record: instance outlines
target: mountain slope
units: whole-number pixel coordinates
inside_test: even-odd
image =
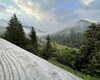
[[[55,33],[51,34],[51,36],[52,40],[61,44],[66,45],[71,47],[75,47],[79,48],[80,44],[81,46],[81,41],[84,31],[88,29],[88,26],[92,24],[93,23],[85,20],[79,20],[79,21],[73,24],[69,27]]]
[[[57,67],[46,61],[28,52],[23,49],[22,49],[7,41],[2,39],[0,39],[0,80],[81,80],[81,79],[70,73],[58,67]]]

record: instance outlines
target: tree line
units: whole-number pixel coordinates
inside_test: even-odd
[[[32,27],[30,33],[28,34],[30,37],[30,39],[26,38],[26,35],[24,31],[22,23],[19,21],[15,13],[11,18],[9,22],[5,32],[1,37],[5,39],[18,46],[24,49],[29,51],[34,54],[44,58],[47,59],[49,59],[50,55],[49,55],[51,48],[51,43],[49,35],[47,37],[47,41],[43,50],[42,53],[42,55],[38,55],[41,54],[39,51],[39,48],[38,39],[36,35],[36,33],[34,27]]]
[[[7,29],[3,36],[2,37],[7,40],[18,46],[23,48],[35,54],[36,55],[37,55],[44,58],[45,59],[49,60],[50,59],[56,60],[56,61],[61,63],[65,65],[68,65],[74,69],[75,69],[84,73],[91,75],[91,76],[100,77],[100,24],[91,24],[88,28],[88,30],[86,30],[83,37],[82,38],[82,46],[80,46],[80,50],[76,50],[72,48],[67,48],[60,50],[58,50],[56,45],[55,43],[51,41],[51,39],[49,35],[47,36],[45,46],[44,45],[43,43],[44,48],[43,46],[41,49],[39,42],[38,44],[38,39],[36,35],[36,33],[34,29],[34,27],[33,26],[29,34],[30,38],[31,39],[26,38],[26,36],[24,32],[22,23],[20,22],[16,16],[16,14],[14,14],[12,18],[10,20],[8,24]],[[72,35],[74,35],[73,33]]]

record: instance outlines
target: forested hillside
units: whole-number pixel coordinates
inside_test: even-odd
[[[52,40],[56,42],[70,47],[74,47],[79,48],[81,46],[81,42],[83,35],[84,31],[88,29],[88,26],[90,26],[92,22],[91,22],[84,20],[80,20],[78,21],[70,26],[71,27],[66,26],[68,27],[58,32],[51,34],[51,36]]]
[[[6,27],[6,31],[0,37],[7,40],[16,45],[40,57],[46,59],[44,60],[50,61],[56,63],[58,63],[65,66],[69,66],[72,69],[76,71],[82,73],[80,74],[85,74],[86,80],[93,80],[93,79],[98,80],[100,77],[100,36],[100,25],[99,23],[97,24],[89,22],[84,20],[78,21],[76,27],[68,28],[70,29],[65,29],[57,33],[49,35],[48,34],[44,40],[43,40],[39,38],[38,37],[34,28],[35,27],[32,27],[29,33],[30,34],[26,34],[31,38],[27,38],[25,35],[24,28],[23,30],[23,25],[18,19],[15,13],[10,20],[8,24],[10,24]],[[83,78],[82,75],[77,75],[82,78]],[[91,76],[87,79],[87,75]],[[60,66],[59,64],[58,66]],[[59,42],[60,41],[62,42]]]

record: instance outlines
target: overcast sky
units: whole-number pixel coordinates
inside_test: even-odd
[[[0,19],[9,20],[14,13],[16,13],[16,14],[21,22],[25,25],[32,26],[33,26],[43,31],[48,31],[50,32],[62,29],[62,28],[67,27],[67,25],[73,22],[75,22],[81,19],[86,19],[88,20],[97,22],[100,21],[100,0],[0,0]]]

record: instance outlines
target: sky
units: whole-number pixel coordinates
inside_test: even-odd
[[[32,26],[33,26],[38,29],[44,31],[51,32],[56,31],[62,29],[66,27],[72,23],[73,23],[81,19],[84,19],[96,22],[99,22],[100,20],[100,0],[0,0],[0,20],[9,21],[15,12],[18,18],[22,23],[23,25]]]

